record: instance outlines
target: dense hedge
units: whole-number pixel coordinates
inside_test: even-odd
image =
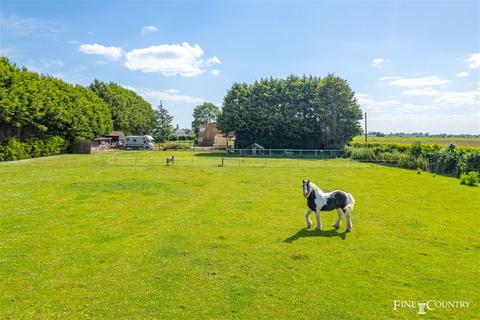
[[[37,157],[54,155],[62,153],[66,150],[67,146],[65,139],[59,136],[55,136],[47,139],[27,139],[26,141],[22,142],[16,139],[9,139],[7,142],[0,146],[0,161],[10,161],[33,158]]]
[[[22,159],[57,154],[65,151],[71,141],[89,139],[103,135],[112,130],[112,119],[110,110],[107,104],[90,90],[79,85],[74,86],[52,77],[35,73],[10,63],[6,57],[0,57],[0,161]]]
[[[480,149],[471,147],[457,147],[453,144],[443,147],[439,145],[424,145],[418,142],[410,145],[391,143],[370,143],[357,142],[349,144],[345,149],[347,154],[351,158],[368,161],[392,162],[397,164],[401,167],[413,169],[417,168],[443,174],[452,175],[459,177],[460,174],[472,171],[480,172]]]
[[[19,68],[9,62],[7,58],[0,56],[0,143],[4,144],[8,139],[16,139],[22,141],[29,139],[46,139],[53,136],[60,136],[69,142],[75,140],[89,139],[94,137],[103,135],[112,130],[112,121],[109,107],[91,91],[79,85],[74,86],[52,77],[35,73],[23,68]]]

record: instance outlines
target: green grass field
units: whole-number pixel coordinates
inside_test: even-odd
[[[176,151],[177,165],[164,166],[165,157],[175,152],[138,151],[97,155],[67,155],[0,164],[0,319],[375,319],[416,319],[418,309],[393,309],[393,300],[463,300],[471,302],[469,309],[447,309],[427,310],[426,319],[475,319],[480,313],[478,285],[480,281],[480,189],[460,185],[457,179],[406,170],[352,162],[347,160],[227,159],[224,167],[218,166],[222,158]],[[332,230],[336,212],[323,213],[323,231],[306,230],[304,219],[306,203],[302,195],[301,180],[308,177],[326,191],[342,188],[356,197],[352,233],[344,233],[345,221],[339,231]]]
[[[415,142],[420,142],[424,144],[432,144],[447,145],[453,143],[459,146],[463,146],[480,147],[480,138],[471,138],[449,137],[408,137],[392,136],[380,137],[368,136],[368,142],[385,143],[392,143],[411,144]],[[362,136],[357,136],[353,138],[353,142],[364,142],[366,137]]]

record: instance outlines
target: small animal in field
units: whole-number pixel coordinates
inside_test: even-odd
[[[171,164],[175,164],[175,155],[174,155],[167,157],[166,161],[166,165],[169,166]]]
[[[349,193],[339,190],[326,193],[322,191],[319,187],[309,180],[303,180],[303,194],[307,201],[308,210],[305,215],[307,226],[309,229],[311,227],[312,223],[310,219],[310,215],[312,211],[316,214],[317,223],[316,230],[322,230],[321,217],[321,211],[330,211],[336,209],[338,216],[337,222],[333,225],[336,229],[340,228],[342,218],[342,214],[345,214],[347,224],[346,231],[350,232],[352,228],[351,213],[354,207],[355,201],[354,197]]]

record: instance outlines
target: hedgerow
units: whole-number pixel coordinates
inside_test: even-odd
[[[424,145],[419,142],[409,145],[394,143],[374,143],[354,142],[345,147],[346,155],[352,158],[367,161],[375,161],[389,163],[397,163],[399,167],[414,169],[418,168],[441,174],[452,175],[458,177],[463,173],[474,171],[480,174],[480,148],[468,147],[458,147],[452,144],[445,147],[438,145]]]
[[[64,138],[57,136],[43,139],[29,139],[23,142],[16,139],[10,139],[4,144],[0,146],[0,161],[10,161],[26,159],[44,156],[56,155],[64,152],[67,147],[67,143]]]

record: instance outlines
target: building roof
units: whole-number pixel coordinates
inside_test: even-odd
[[[176,135],[181,136],[186,135],[186,132],[183,130],[176,130]]]
[[[253,144],[245,148],[246,149],[255,149],[259,150],[259,149],[261,150],[266,149],[264,147],[256,143],[253,143]]]
[[[121,131],[113,131],[105,135],[108,136],[114,136],[125,137],[125,134]]]

